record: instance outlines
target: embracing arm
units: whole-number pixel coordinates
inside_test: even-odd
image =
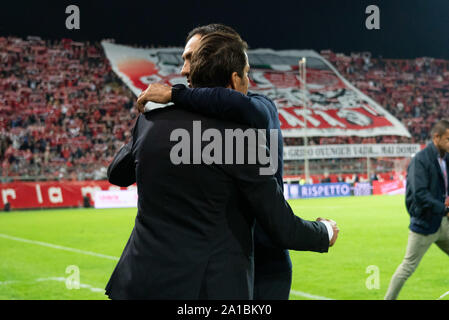
[[[132,145],[132,139],[128,144],[124,145],[119,151],[114,158],[112,162],[109,166],[107,171],[108,181],[112,184],[123,187],[126,187],[136,182],[134,158],[131,151]]]
[[[284,198],[282,191],[274,178],[256,184],[250,185],[244,182],[239,184],[250,204],[255,210],[257,221],[268,234],[273,241],[277,242],[279,246],[288,249],[306,251],[327,252],[330,244],[328,231],[325,225],[318,221],[310,221],[304,220],[294,214],[291,208]],[[271,199],[267,201],[261,201],[261,199]]]
[[[262,95],[256,94],[251,94],[246,95],[231,89],[221,87],[211,88],[196,88],[192,89],[180,84],[172,87],[159,83],[152,83],[146,90],[142,92],[137,101],[136,105],[140,112],[145,112],[145,105],[148,101],[165,104],[171,101],[187,110],[189,110],[219,119],[237,122],[253,128],[266,129],[270,120],[278,118],[277,109],[273,102],[268,98]]]
[[[277,116],[273,102],[263,95],[255,94],[246,95],[235,90],[221,87],[209,88],[188,88],[182,85],[177,85],[172,88],[172,93],[171,100],[176,104],[186,109],[219,119],[237,122],[255,128],[266,129],[271,118]]]
[[[328,230],[324,222],[316,221],[309,221],[302,219],[294,214],[291,208],[285,199],[283,193],[274,176],[270,175],[261,175],[259,169],[259,165],[231,165],[223,167],[232,177],[242,194],[248,202],[257,221],[273,242],[281,248],[304,251],[327,252],[330,245],[336,241],[337,234],[330,239]]]
[[[115,156],[113,160],[109,166],[107,171],[108,181],[112,184],[123,187],[129,186],[136,182],[135,169],[135,161],[134,156],[132,152],[132,148],[134,140],[135,140],[134,136],[136,131],[137,121],[132,130],[131,139],[127,144],[123,146]]]

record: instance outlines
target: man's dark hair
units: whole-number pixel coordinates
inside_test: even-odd
[[[246,51],[247,47],[246,43],[237,35],[221,32],[213,32],[202,37],[199,47],[192,55],[190,74],[190,80],[193,87],[225,87],[230,85],[232,73],[235,72],[241,77],[243,77],[244,69],[247,63]]]
[[[433,127],[431,131],[431,138],[432,138],[436,135],[441,136],[446,133],[446,132],[449,128],[449,121],[445,119],[438,121]]]
[[[216,32],[221,32],[230,34],[235,35],[240,37],[240,35],[232,28],[228,26],[222,24],[214,23],[215,24],[211,24],[197,27],[190,31],[186,39],[186,44],[194,35],[198,34],[202,37],[208,34]]]

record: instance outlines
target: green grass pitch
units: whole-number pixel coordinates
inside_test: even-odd
[[[134,224],[136,209],[76,209],[0,212],[0,299],[107,299],[103,290],[117,262],[114,258],[120,256]],[[293,265],[293,281],[290,299],[306,299],[327,298],[341,300],[352,299],[375,300],[383,298],[392,275],[404,256],[407,240],[409,219],[405,209],[404,196],[370,196],[366,197],[331,198],[289,201],[295,213],[303,218],[313,220],[320,217],[336,220],[340,228],[339,240],[326,254],[290,251]],[[424,257],[416,271],[406,283],[398,299],[437,299],[449,290],[449,270],[448,257],[433,245]],[[77,266],[82,287],[69,289],[65,281],[75,274],[68,266]],[[374,276],[369,266],[379,271],[379,288],[366,286]]]

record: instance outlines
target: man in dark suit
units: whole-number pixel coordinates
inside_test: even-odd
[[[250,128],[233,123],[216,120],[175,107],[155,110],[139,116],[133,131],[132,141],[121,149],[108,170],[108,176],[111,183],[124,186],[137,182],[139,196],[136,223],[130,238],[106,288],[106,292],[111,299],[251,299],[253,275],[252,252],[252,228],[255,217],[279,247],[324,252],[335,242],[338,231],[330,238],[325,223],[306,221],[295,216],[286,202],[274,176],[260,174],[261,164],[233,164],[210,161],[215,156],[215,152],[225,155],[230,151],[226,143],[221,144],[222,150],[214,149],[214,155],[205,152],[207,145],[203,135],[211,130],[220,136],[225,136],[229,130],[246,130]],[[214,42],[212,34],[210,42],[216,44],[231,43],[226,50],[219,50],[223,56],[217,55],[217,77],[224,74],[230,80],[224,84],[242,92],[247,90],[247,64],[241,39],[227,35]],[[179,144],[190,137],[194,138],[185,150],[180,150]],[[266,143],[253,145],[248,139],[247,148],[254,150]],[[200,163],[196,164],[198,147],[200,142]],[[238,150],[233,148],[234,161]],[[243,71],[242,56],[246,63]],[[195,141],[195,137],[201,137],[199,141]]]
[[[264,129],[268,132],[273,129],[278,131],[278,161],[275,176],[279,185],[283,191],[283,141],[277,108],[272,100],[263,95],[249,92],[245,94],[235,90],[214,84],[215,79],[208,79],[195,88],[187,88],[182,85],[175,85],[172,93],[172,87],[157,83],[152,84],[139,96],[138,103],[139,111],[143,112],[145,103],[149,101],[160,103],[167,103],[171,101],[185,109],[218,119],[227,120],[257,128]],[[292,266],[288,250],[278,247],[269,238],[261,226],[256,221],[254,232],[254,255],[255,267],[254,300],[288,300],[292,281]],[[218,24],[212,24],[198,27],[191,31],[187,37],[185,49],[183,53],[184,64],[181,73],[186,76],[190,85],[190,62],[193,52],[198,48],[201,38],[210,33],[218,31],[240,36],[233,29],[227,26]],[[331,226],[326,220],[322,220],[330,230]],[[267,142],[270,143],[270,139],[267,135]],[[206,84],[214,88],[207,88]]]
[[[416,269],[422,258],[433,242],[443,251],[449,255],[449,223],[448,219],[449,205],[448,192],[449,158],[447,154],[449,150],[449,120],[440,120],[431,130],[432,142],[428,144],[426,148],[417,153],[411,161],[407,172],[406,195],[406,207],[410,217],[408,245],[404,259],[397,269],[391,280],[385,299],[390,300],[396,299],[403,285]]]

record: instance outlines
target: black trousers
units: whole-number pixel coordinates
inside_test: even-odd
[[[292,272],[286,272],[275,274],[268,274],[256,275],[255,279],[254,290],[254,300],[288,300],[291,287],[292,277]]]
[[[256,222],[254,233],[254,300],[288,300],[292,281],[292,268],[291,261],[288,250],[280,249],[274,245],[262,229]]]

